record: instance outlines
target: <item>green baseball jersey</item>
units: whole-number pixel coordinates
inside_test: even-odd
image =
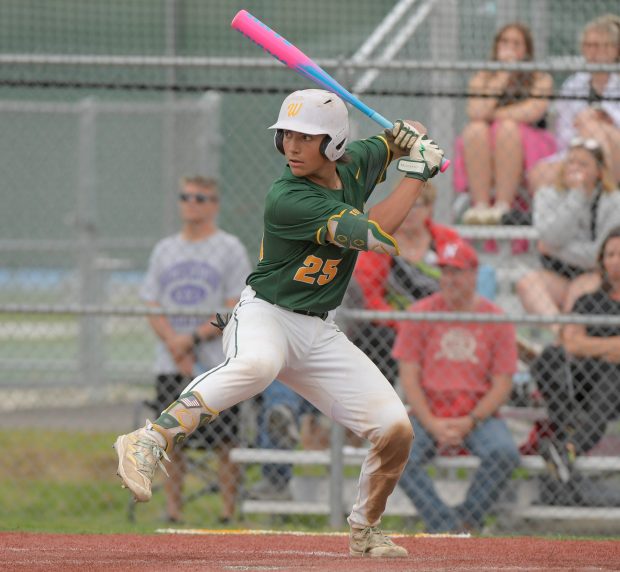
[[[259,263],[247,280],[259,297],[277,305],[293,310],[303,310],[321,313],[339,307],[348,286],[359,251],[337,246],[326,241],[328,220],[344,211],[363,212],[366,201],[377,184],[385,179],[385,172],[392,156],[384,137],[376,136],[365,140],[353,142],[346,150],[351,162],[336,164],[343,188],[338,190],[325,188],[305,178],[293,175],[287,165],[282,177],[275,181],[267,195],[264,214],[264,230]]]

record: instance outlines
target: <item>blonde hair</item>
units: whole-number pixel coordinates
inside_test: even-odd
[[[593,31],[602,32],[606,33],[616,45],[617,53],[616,61],[620,61],[620,16],[610,13],[598,17],[588,22],[581,32],[579,38],[579,45],[583,43],[586,33]]]
[[[592,149],[585,141],[579,143],[571,144],[569,151],[576,148],[586,150],[595,160],[599,168],[599,178],[603,192],[609,193],[617,190],[616,182],[611,170],[608,165],[602,148],[600,145]],[[565,174],[568,163],[568,158],[563,161],[558,175],[557,184],[558,189],[566,191],[568,188],[565,183]]]
[[[218,190],[218,185],[217,181],[213,178],[204,177],[199,175],[195,175],[191,176],[185,176],[181,178],[180,182],[181,186],[190,185],[194,185],[199,187],[203,189],[207,189],[214,190],[216,193]]]

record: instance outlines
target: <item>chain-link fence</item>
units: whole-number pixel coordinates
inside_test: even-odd
[[[190,442],[149,505],[133,506],[118,487],[111,444],[116,436],[158,416],[167,391],[171,399],[187,377],[158,366],[158,318],[195,325],[240,294],[227,281],[239,266],[234,259],[183,264],[186,254],[178,249],[160,283],[179,287],[169,306],[144,291],[155,245],[183,229],[187,209],[217,209],[217,223],[253,261],[258,257],[264,196],[284,166],[268,131],[287,92],[312,86],[229,28],[236,9],[221,1],[163,0],[159,2],[8,2],[0,5],[0,164],[3,207],[0,211],[0,436],[4,462],[0,462],[0,495],[5,527],[61,529],[117,528],[125,519],[152,526],[167,520],[196,527],[245,526],[340,527],[356,495],[355,484],[367,442],[330,425],[314,408],[278,383]],[[603,240],[620,221],[616,165],[620,164],[619,35],[612,20],[585,25],[617,8],[614,2],[432,1],[287,2],[275,0],[243,6],[290,40],[382,115],[419,119],[453,159],[453,167],[427,187],[399,232],[400,258],[362,253],[338,320],[345,332],[378,366],[411,409],[417,439],[409,465],[387,507],[387,527],[408,530],[586,531],[593,534],[617,532],[619,493],[618,328],[614,237],[597,267]],[[219,203],[180,201],[181,177],[199,175],[217,180]],[[354,139],[378,134],[379,127],[351,109],[351,129]],[[459,236],[475,246],[478,267],[458,258]],[[523,22],[531,32],[534,49],[530,55],[527,33],[514,26],[494,43],[495,32],[510,22]],[[399,180],[393,168],[370,202],[385,197]],[[446,299],[467,300],[472,288],[489,302],[453,304]],[[457,271],[440,272],[452,247]]]

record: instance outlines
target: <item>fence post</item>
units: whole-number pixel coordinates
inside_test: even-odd
[[[330,506],[330,527],[335,528],[342,528],[344,519],[343,516],[343,502],[344,476],[343,472],[344,468],[343,456],[344,436],[344,428],[338,423],[332,421],[331,436],[329,496]]]
[[[433,15],[429,18],[430,32],[430,45],[431,59],[438,62],[443,58],[447,58],[457,61],[459,57],[459,2],[455,0],[443,0],[435,4]],[[456,128],[456,107],[460,102],[446,98],[432,98],[430,102],[430,121],[427,126],[432,137],[436,139],[445,151],[447,156],[452,158],[453,152],[453,142],[457,135]],[[453,213],[454,191],[452,184],[452,169],[433,179],[439,190],[435,207],[435,217],[438,221],[448,224],[453,222]],[[457,85],[455,74],[442,72],[430,72],[431,91],[454,91]]]
[[[95,196],[96,190],[96,166],[95,153],[97,108],[94,98],[86,98],[80,103],[79,126],[78,175],[75,221],[78,239],[78,277],[79,299],[81,306],[96,305],[101,301],[101,285],[97,275],[96,261],[97,257]],[[78,352],[80,382],[88,383],[94,391],[101,389],[101,368],[103,364],[101,357],[102,342],[100,327],[100,319],[94,316],[84,315],[79,318]]]

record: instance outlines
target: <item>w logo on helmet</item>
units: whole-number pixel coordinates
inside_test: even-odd
[[[292,103],[288,105],[287,109],[287,113],[289,117],[292,117],[297,116],[302,106],[302,103]]]

